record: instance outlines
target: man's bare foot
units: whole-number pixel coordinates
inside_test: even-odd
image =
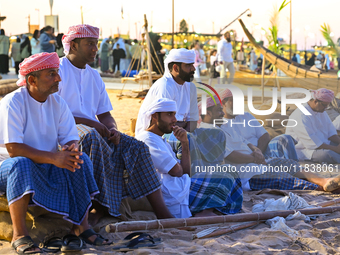
[[[340,176],[338,176],[334,178],[329,178],[329,179],[323,187],[324,191],[331,192],[336,190],[340,188]]]
[[[40,248],[36,246],[35,248],[34,246],[32,247],[25,250],[24,249],[24,253],[31,254],[29,253],[38,252],[42,252]],[[14,248],[13,242],[14,244],[15,242],[16,241],[20,239],[23,238],[26,236],[13,236],[11,243],[12,247]],[[21,245],[17,246],[15,250],[16,250],[17,254],[20,247],[27,246],[28,243],[24,243]],[[27,236],[26,237],[29,237],[29,238],[31,237]]]
[[[98,210],[94,209],[89,213],[88,219],[88,223],[93,227],[98,223],[100,219],[106,215],[102,210]]]
[[[207,209],[195,214],[194,217],[206,217],[219,216],[213,212],[214,210],[214,208],[210,209]]]

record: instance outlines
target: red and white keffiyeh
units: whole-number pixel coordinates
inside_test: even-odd
[[[319,100],[323,102],[330,103],[333,101],[334,97],[334,92],[325,88],[320,88],[320,89],[312,91],[312,98]]]
[[[39,53],[31,56],[28,58],[24,59],[22,63],[19,66],[19,76],[18,74],[19,80],[15,83],[19,86],[23,86],[27,85],[26,83],[25,76],[30,73],[36,71],[38,71],[51,68],[59,68],[59,58],[57,53],[53,52],[54,53],[50,53],[42,52],[44,53]]]
[[[70,46],[70,42],[77,38],[99,38],[99,28],[90,25],[84,24],[82,25],[77,25],[69,27],[67,34],[66,34],[62,37],[62,41],[65,55],[69,54]]]
[[[232,97],[232,91],[231,93],[230,89],[226,89],[220,93],[220,96],[221,100],[226,99],[224,98]]]

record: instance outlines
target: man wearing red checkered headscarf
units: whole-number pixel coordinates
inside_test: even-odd
[[[292,136],[297,141],[296,148],[300,160],[311,160],[320,163],[326,162],[330,164],[336,164],[340,163],[340,140],[335,127],[327,113],[326,110],[330,105],[334,98],[334,92],[325,88],[321,88],[311,92],[312,99],[303,105],[311,115],[304,115],[298,108],[290,115],[290,119],[294,120],[298,124],[294,127],[286,127],[286,133]]]
[[[146,196],[154,210],[158,218],[166,218],[173,217],[165,205],[160,188],[161,184],[154,166],[147,145],[133,138],[120,133],[116,123],[110,112],[113,108],[105,88],[105,85],[98,72],[89,66],[95,59],[98,49],[99,28],[88,25],[77,25],[69,28],[62,40],[65,50],[66,56],[61,58],[59,73],[62,79],[60,83],[59,95],[66,101],[76,121],[83,151],[89,155],[94,166],[94,174],[101,193],[95,197],[98,202],[95,206],[97,213],[89,215],[93,225],[106,213],[115,216],[120,216],[119,209],[122,199],[127,196],[137,199]]]
[[[0,163],[0,191],[5,192],[8,201],[13,227],[12,247],[21,254],[41,251],[29,236],[25,221],[28,204],[37,205],[55,213],[62,215],[67,220],[74,224],[72,231],[76,234],[92,232],[91,240],[98,238],[97,243],[109,243],[106,239],[99,237],[89,227],[87,220],[88,209],[91,205],[91,197],[99,192],[93,174],[93,169],[90,159],[79,151],[78,144],[79,138],[73,116],[64,100],[57,94],[60,78],[58,73],[59,59],[57,53],[40,53],[25,59],[20,65],[18,84],[20,88],[5,96],[0,103],[0,146],[5,145],[9,158]],[[62,151],[58,150],[58,144],[62,145]]]

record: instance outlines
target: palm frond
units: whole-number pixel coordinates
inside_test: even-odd
[[[330,27],[329,24],[324,23],[324,25],[321,25],[321,27],[320,31],[327,42],[328,43],[328,47],[329,45],[337,55],[338,57],[340,54],[340,53],[339,49],[333,40],[331,36],[331,34],[332,32]]]
[[[290,0],[289,2],[285,2],[288,0],[284,0],[281,5],[279,9],[278,8],[278,12],[279,12],[285,7],[289,4],[290,4]]]

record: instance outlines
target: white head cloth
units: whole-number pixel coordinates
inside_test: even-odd
[[[177,105],[175,101],[165,98],[161,98],[155,101],[143,112],[141,122],[143,129],[141,130],[145,130],[149,127],[151,119],[151,115],[158,112],[176,112],[177,110]]]
[[[188,50],[184,48],[179,48],[181,49],[172,49],[164,61],[165,72],[164,75],[170,74],[170,71],[168,67],[168,64],[172,62],[179,62],[188,64],[190,63],[194,63],[196,55],[194,50]]]

